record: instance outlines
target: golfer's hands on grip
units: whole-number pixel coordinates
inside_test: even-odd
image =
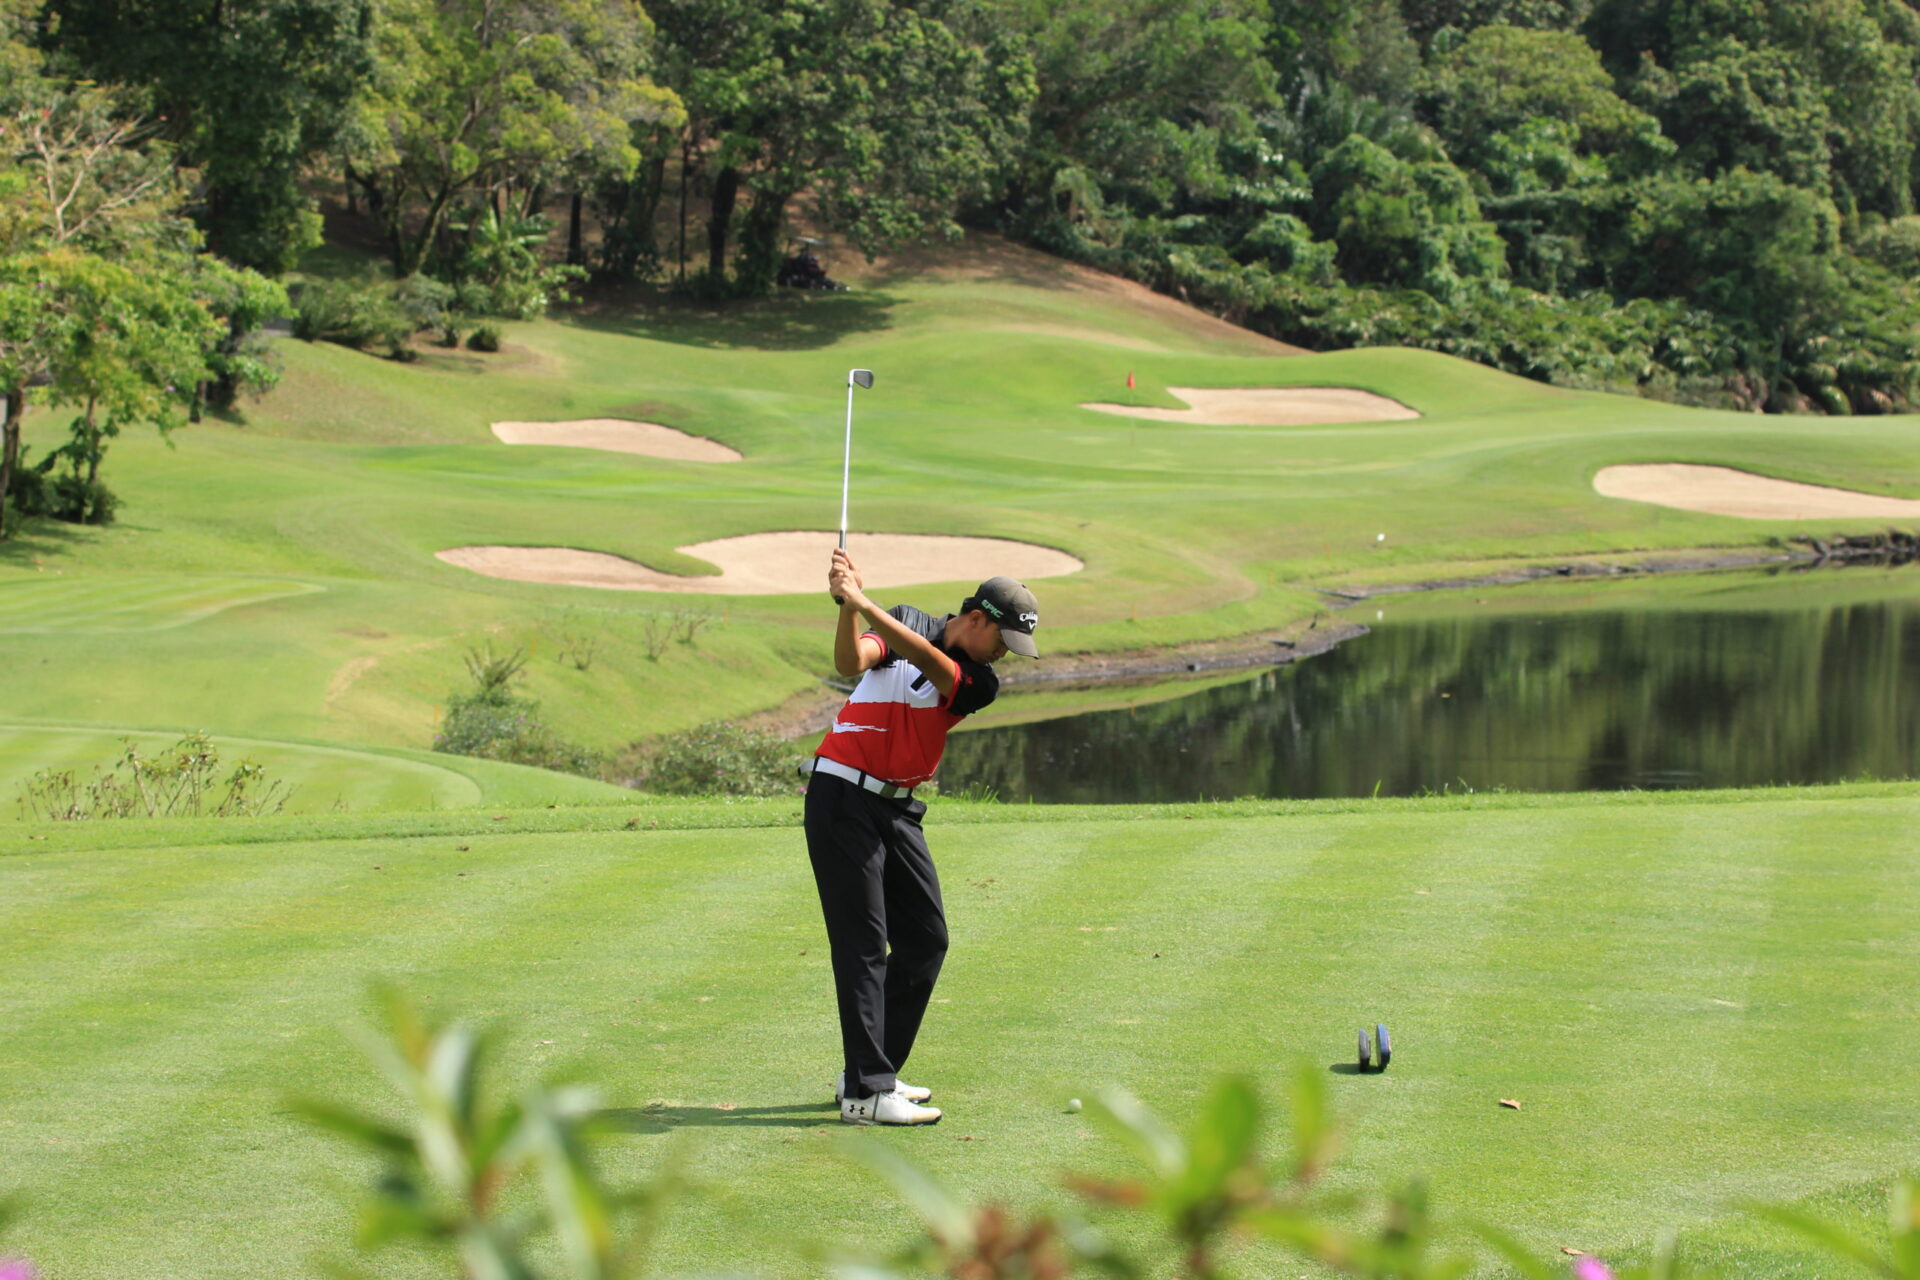
[[[828,579],[830,593],[836,602],[848,606],[856,605],[863,595],[863,579],[857,567],[844,549],[836,549],[833,553]]]

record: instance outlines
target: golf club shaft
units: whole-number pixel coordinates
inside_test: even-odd
[[[848,522],[848,506],[850,482],[851,434],[854,389],[854,383],[850,375],[847,385],[846,421],[843,454],[843,474],[842,501],[840,513],[838,547],[845,551]],[[844,604],[844,598],[835,596],[836,604]]]
[[[851,435],[854,392],[854,384],[850,377],[848,381],[845,434],[843,457],[843,473],[842,500],[839,527],[839,548],[845,550],[848,521],[848,504],[850,481]]]

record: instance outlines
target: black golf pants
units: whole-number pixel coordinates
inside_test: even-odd
[[[833,775],[813,774],[805,800],[805,833],[829,940],[843,1046],[847,1096],[860,1097],[891,1090],[913,1046],[949,944],[937,874],[925,842],[921,822],[926,806],[915,800],[883,798]]]

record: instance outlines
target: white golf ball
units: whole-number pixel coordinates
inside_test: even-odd
[[[1385,532],[1377,533],[1376,540],[1378,542],[1384,542],[1386,538]]]
[[[1071,1113],[1076,1113],[1082,1110],[1082,1103],[1080,1099],[1076,1098],[1071,1098],[1067,1104],[1067,1110]]]

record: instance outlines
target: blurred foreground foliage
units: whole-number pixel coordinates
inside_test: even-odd
[[[888,1258],[828,1255],[812,1259],[843,1280],[882,1280],[929,1273],[961,1280],[1057,1280],[1074,1275],[1215,1280],[1251,1273],[1241,1246],[1260,1241],[1340,1275],[1375,1280],[1451,1280],[1483,1264],[1488,1250],[1528,1280],[1620,1280],[1703,1280],[1719,1274],[1679,1259],[1672,1240],[1663,1241],[1647,1263],[1616,1269],[1591,1255],[1545,1261],[1494,1227],[1442,1222],[1431,1213],[1426,1186],[1417,1179],[1369,1193],[1331,1190],[1322,1185],[1341,1143],[1319,1068],[1303,1064],[1292,1079],[1284,1155],[1265,1160],[1270,1122],[1254,1084],[1232,1075],[1218,1080],[1184,1130],[1173,1128],[1123,1092],[1107,1093],[1088,1107],[1089,1116],[1133,1158],[1139,1172],[1128,1178],[1064,1177],[1092,1208],[1152,1227],[1124,1235],[1147,1243],[1123,1247],[1078,1212],[1052,1217],[997,1204],[974,1205],[946,1189],[895,1148],[856,1131],[844,1135],[843,1152],[887,1180],[921,1223],[913,1239]],[[405,1105],[393,1121],[330,1103],[302,1103],[304,1115],[380,1161],[381,1173],[360,1200],[358,1242],[367,1251],[407,1241],[443,1263],[443,1272],[479,1280],[607,1280],[644,1273],[671,1200],[689,1192],[682,1151],[646,1186],[618,1191],[606,1185],[591,1156],[595,1140],[620,1126],[582,1087],[535,1084],[510,1101],[494,1097],[484,1076],[486,1038],[461,1024],[434,1025],[400,994],[381,991],[389,1032],[362,1037],[363,1046]],[[1824,1254],[1848,1260],[1887,1280],[1920,1280],[1920,1180],[1892,1188],[1886,1243],[1867,1240],[1836,1223],[1795,1210],[1756,1206],[1754,1211],[1799,1233]]]
[[[607,1187],[591,1160],[591,1142],[602,1115],[594,1093],[582,1087],[534,1085],[510,1100],[495,1097],[483,1076],[488,1041],[465,1025],[433,1026],[401,993],[385,988],[378,993],[388,1024],[387,1035],[361,1035],[362,1047],[405,1104],[400,1122],[323,1101],[303,1101],[296,1106],[308,1119],[379,1159],[383,1171],[358,1208],[356,1242],[368,1253],[409,1241],[445,1261],[447,1272],[479,1280],[528,1280],[543,1273],[595,1280],[639,1273],[676,1179],[671,1171],[640,1191],[617,1192]],[[558,1241],[561,1262],[556,1270],[537,1269],[528,1251],[535,1241]],[[524,1184],[537,1191],[532,1197],[515,1194]],[[342,1266],[343,1275],[374,1274]]]

